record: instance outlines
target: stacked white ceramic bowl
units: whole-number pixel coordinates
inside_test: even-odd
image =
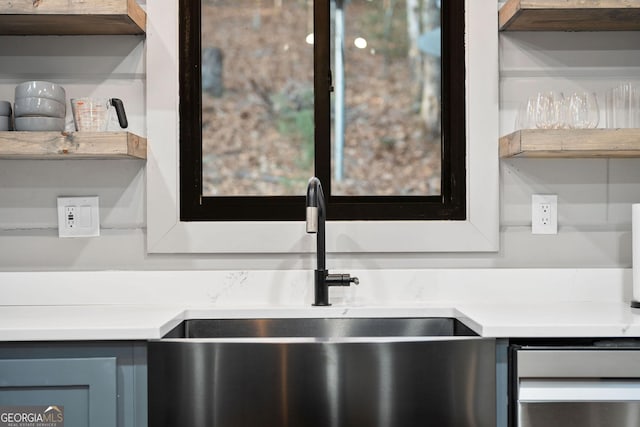
[[[12,111],[10,102],[6,101],[0,101],[0,131],[7,131],[11,130],[11,113]]]
[[[65,127],[66,103],[66,94],[63,87],[53,83],[42,81],[30,81],[19,84],[15,89],[14,116],[15,130],[20,131],[63,131]]]

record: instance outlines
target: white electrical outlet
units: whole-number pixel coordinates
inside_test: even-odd
[[[64,222],[65,228],[70,229],[76,228],[75,227],[77,218],[76,207],[77,206],[64,206]]]
[[[558,230],[557,219],[557,195],[532,195],[531,211],[532,227],[532,234],[557,234]]]
[[[99,197],[58,197],[57,201],[58,211],[58,217],[59,237],[96,237],[100,235],[99,204]]]

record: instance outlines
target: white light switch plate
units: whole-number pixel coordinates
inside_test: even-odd
[[[96,237],[100,235],[99,202],[99,197],[57,197],[59,237],[63,238],[70,237]]]

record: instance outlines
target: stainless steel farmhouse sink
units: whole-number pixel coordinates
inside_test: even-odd
[[[149,379],[149,427],[286,427],[411,427],[415,426],[454,427],[496,427],[495,340],[477,337],[458,320],[447,318],[327,318],[297,319],[215,319],[186,321],[166,337],[148,343]]]

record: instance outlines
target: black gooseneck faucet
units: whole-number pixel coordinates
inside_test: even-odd
[[[348,274],[330,274],[326,267],[325,222],[326,224],[326,210],[325,199],[320,180],[316,176],[309,180],[306,197],[306,233],[316,233],[317,253],[317,266],[315,272],[314,279],[315,299],[314,306],[329,306],[329,286],[349,286],[352,284],[359,284],[359,279]]]

